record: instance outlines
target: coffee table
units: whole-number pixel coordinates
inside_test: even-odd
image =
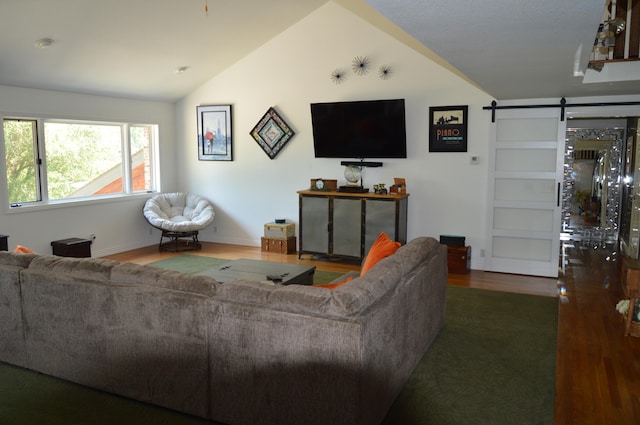
[[[235,279],[256,281],[268,284],[276,284],[287,285],[292,284],[309,285],[313,285],[313,278],[316,267],[304,265],[263,261],[247,259],[240,259],[231,261],[196,274],[201,275],[206,275],[214,278],[219,282],[224,283]]]

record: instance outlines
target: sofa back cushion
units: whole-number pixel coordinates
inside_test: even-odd
[[[16,266],[22,268],[28,267],[32,260],[38,256],[35,254],[23,254],[5,251],[0,251],[0,265]]]
[[[392,255],[382,259],[364,275],[352,281],[333,290],[329,311],[339,314],[348,314],[352,312],[359,312],[364,310],[381,298],[393,292],[401,280],[406,280],[411,273],[419,266],[428,262],[433,256],[442,254],[441,246],[437,240],[427,237],[421,237],[411,241],[407,244],[402,246]]]
[[[105,282],[110,280],[111,270],[120,263],[110,260],[91,258],[92,259],[42,255],[44,256],[37,256],[29,263],[29,269],[35,271],[40,270],[50,272],[68,274],[72,277]]]
[[[111,281],[121,283],[130,283],[161,288],[210,296],[215,294],[221,284],[211,277],[198,275],[189,275],[169,270],[130,263],[122,263],[113,268],[111,274]]]
[[[317,288],[307,285],[272,285],[254,281],[234,280],[224,283],[219,289],[215,298],[221,301],[238,302],[262,306],[272,309],[300,313],[307,313],[311,312],[324,313],[330,298],[331,291]]]
[[[430,257],[442,253],[439,242],[432,238],[423,237],[415,239],[398,249],[395,254],[381,260],[363,276],[354,279],[347,284],[338,287],[333,290],[303,285],[271,285],[246,281],[230,281],[220,286],[214,298],[226,301],[232,301],[264,306],[268,308],[299,313],[335,316],[354,316],[360,314],[380,299],[393,291],[396,286],[421,264],[428,261]]]

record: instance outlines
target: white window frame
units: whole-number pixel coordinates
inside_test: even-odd
[[[18,204],[10,204],[9,200],[4,137],[4,131],[0,131],[0,184],[3,188],[4,193],[1,201],[7,213],[16,213],[37,210],[118,201],[139,197],[147,198],[149,193],[158,193],[160,189],[159,150],[159,125],[155,123],[147,123],[92,120],[60,117],[39,116],[16,114],[0,115],[0,122],[4,123],[5,120],[13,120],[32,121],[36,123],[36,140],[34,140],[34,149],[36,157],[40,159],[40,167],[34,157],[34,164],[40,200]],[[53,200],[48,198],[46,148],[46,141],[44,135],[44,126],[46,122],[85,125],[111,125],[120,127],[122,135],[122,160],[123,172],[122,176],[123,192],[114,194],[104,194]],[[151,164],[151,189],[140,191],[133,191],[130,134],[130,127],[149,127],[151,131],[151,138],[149,155]]]

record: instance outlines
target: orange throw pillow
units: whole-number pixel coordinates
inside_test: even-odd
[[[317,287],[328,288],[328,289],[332,290],[349,282],[353,279],[353,277],[349,277],[344,280],[340,282],[334,283],[315,285],[313,286]]]
[[[34,251],[26,247],[19,245],[18,244],[14,250],[15,253],[24,254],[36,254]]]
[[[401,245],[401,243],[391,240],[385,232],[382,232],[378,237],[371,247],[360,272],[361,277],[379,261],[395,253]]]

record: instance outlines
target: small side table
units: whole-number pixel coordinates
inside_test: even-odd
[[[640,323],[637,322],[633,323],[632,322],[636,299],[640,298],[640,261],[634,259],[624,258],[622,264],[621,282],[625,297],[625,298],[629,299],[629,311],[625,320],[625,325],[624,336],[630,335],[635,336],[640,336]]]
[[[8,235],[0,235],[0,251],[8,251]]]
[[[470,268],[471,252],[471,246],[448,246],[448,256],[447,260],[449,273],[457,273],[462,274],[469,273]]]

